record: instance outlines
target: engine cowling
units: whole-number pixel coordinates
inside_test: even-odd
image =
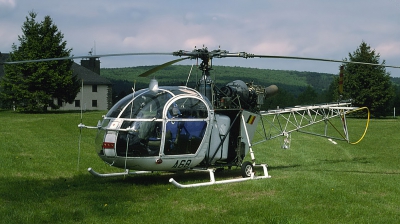
[[[229,108],[232,104],[231,102],[235,100],[239,100],[240,106],[244,109],[255,109],[260,107],[264,102],[264,98],[270,97],[274,95],[278,92],[278,88],[276,85],[272,85],[265,87],[259,85],[255,85],[252,83],[246,83],[241,80],[236,80],[229,83],[225,86],[220,89],[222,93],[220,97],[221,106],[225,108]]]

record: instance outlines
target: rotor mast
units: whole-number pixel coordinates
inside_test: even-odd
[[[191,59],[199,59],[201,60],[200,64],[198,68],[202,71],[202,77],[197,83],[196,89],[202,94],[207,97],[210,101],[214,102],[214,94],[213,90],[214,84],[213,80],[210,77],[210,72],[212,69],[212,59],[215,57],[221,58],[221,55],[228,53],[228,51],[219,49],[217,50],[209,51],[208,48],[203,46],[203,48],[199,49],[196,48],[192,51],[185,51],[181,50],[173,53],[174,56],[187,56]]]

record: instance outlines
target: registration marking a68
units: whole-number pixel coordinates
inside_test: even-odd
[[[177,160],[173,167],[171,168],[186,168],[190,166],[191,162],[191,160]]]

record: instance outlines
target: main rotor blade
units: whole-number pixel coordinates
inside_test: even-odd
[[[382,64],[378,64],[363,62],[349,61],[337,60],[318,58],[299,57],[285,56],[278,56],[260,55],[254,55],[254,57],[265,58],[272,58],[285,59],[304,60],[319,61],[330,62],[343,63],[350,64],[354,64],[369,65],[386,67],[395,68],[400,68],[400,66],[395,66]]]
[[[186,58],[175,59],[177,60],[170,61],[161,65],[155,67],[139,75],[139,77],[146,77],[151,74],[161,69],[178,62],[181,61],[191,58],[192,57],[184,57]]]
[[[53,58],[38,59],[30,60],[18,61],[0,62],[0,64],[16,64],[25,63],[36,62],[55,61],[68,60],[84,58],[99,58],[106,57],[125,56],[134,56],[153,55],[173,55],[173,53],[122,53],[118,54],[110,54],[96,55],[76,56],[67,57]]]
[[[378,64],[363,62],[348,61],[338,60],[320,58],[300,57],[293,56],[289,56],[269,55],[261,55],[251,54],[244,52],[240,52],[238,53],[225,53],[220,55],[220,57],[233,57],[254,58],[269,58],[282,59],[303,60],[316,61],[333,62],[337,63],[354,64],[368,65],[395,68],[400,68],[400,66],[387,65],[383,64]]]
[[[318,61],[339,63],[352,64],[356,64],[378,66],[394,68],[400,68],[400,66],[396,66],[390,65],[361,62],[348,61],[319,58],[302,57],[292,56],[268,55],[260,55],[252,54],[244,52],[230,53],[224,50],[220,50],[209,51],[206,49],[200,49],[193,51],[185,51],[181,50],[176,52],[168,53],[129,53],[113,54],[95,55],[77,56],[54,58],[39,59],[19,61],[0,62],[0,65],[7,64],[14,64],[34,62],[39,62],[59,60],[67,60],[83,58],[99,58],[103,57],[126,56],[161,55],[185,56],[189,56],[189,57],[177,59],[166,63],[156,67],[138,76],[144,77],[149,75],[163,68],[180,61],[191,58],[193,59],[198,58],[202,58],[206,56],[209,58],[217,57],[216,58],[236,57],[249,58],[267,58],[284,59],[301,60]]]

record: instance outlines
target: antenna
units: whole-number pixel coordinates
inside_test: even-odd
[[[96,43],[94,40],[94,45],[88,53],[89,56],[96,55]]]
[[[80,131],[78,143],[78,157],[77,170],[79,171],[80,160],[81,144],[82,133],[83,123],[82,124],[83,118],[83,111],[82,107],[83,99],[83,90],[84,92],[83,85],[83,78],[81,81],[81,100],[82,102],[80,104],[81,109],[80,114],[80,123],[79,128],[80,126]]]

